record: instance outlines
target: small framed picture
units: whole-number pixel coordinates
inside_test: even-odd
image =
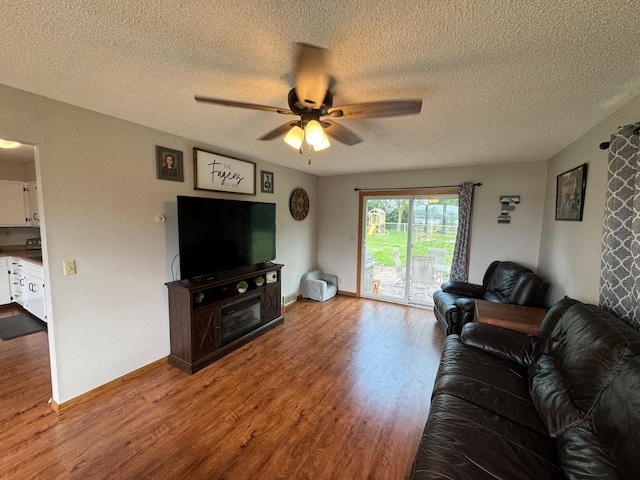
[[[156,146],[156,157],[157,177],[158,179],[184,182],[183,156],[182,152],[164,147]]]
[[[266,171],[261,171],[261,192],[266,193],[274,193],[274,173]]]
[[[563,173],[557,176],[556,205],[556,209],[555,220],[582,221],[583,215],[587,174],[587,164],[585,163],[573,169]]]

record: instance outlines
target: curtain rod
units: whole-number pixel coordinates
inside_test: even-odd
[[[403,187],[381,188],[354,188],[354,191],[376,191],[399,190],[416,190],[434,188],[449,188],[458,187],[462,184],[458,184],[456,185],[448,185],[432,186],[424,187],[426,186],[418,187]],[[481,186],[483,183],[474,183],[473,186]]]
[[[605,150],[609,148],[610,144],[610,142],[602,142],[599,146],[600,149]],[[633,134],[636,135],[640,134],[640,127],[637,128],[633,130]]]

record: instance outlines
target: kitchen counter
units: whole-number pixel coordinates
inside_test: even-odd
[[[42,266],[42,252],[40,249],[36,250],[29,250],[22,246],[2,246],[0,249],[0,256],[9,256],[16,257],[29,262],[37,265]]]

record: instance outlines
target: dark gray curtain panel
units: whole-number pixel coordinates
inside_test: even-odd
[[[639,142],[640,123],[619,128],[611,138],[608,163],[608,175],[604,222],[601,277],[600,282],[600,303],[603,307],[640,330],[640,289],[638,284],[640,277],[640,203]]]
[[[474,188],[474,183],[470,182],[459,184],[459,193],[458,228],[454,250],[449,281],[468,281],[468,265],[469,241],[471,228]]]

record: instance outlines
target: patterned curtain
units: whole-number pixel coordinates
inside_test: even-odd
[[[600,283],[600,305],[637,328],[640,329],[640,295],[638,283],[640,276],[640,202],[639,143],[640,123],[622,127],[612,136],[609,151],[608,176],[604,224],[602,260],[602,269]]]
[[[451,268],[449,281],[462,281],[466,282],[468,279],[468,265],[469,243],[473,202],[474,184],[470,182],[459,184],[459,198],[458,227]]]

